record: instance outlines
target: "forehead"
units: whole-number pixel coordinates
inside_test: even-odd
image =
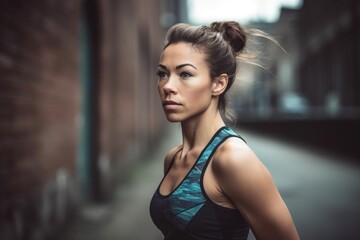
[[[206,67],[205,59],[204,54],[201,53],[198,49],[194,47],[189,43],[179,42],[181,43],[177,43],[171,44],[166,48],[165,48],[160,57],[160,63],[167,65],[178,65],[186,63],[190,63],[199,67]]]

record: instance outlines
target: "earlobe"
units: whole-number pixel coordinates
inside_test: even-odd
[[[212,90],[213,96],[218,96],[222,94],[225,91],[228,84],[228,75],[226,74],[221,74],[220,76],[216,77],[213,83],[213,92]]]

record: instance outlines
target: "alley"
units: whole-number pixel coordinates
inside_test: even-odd
[[[271,172],[280,192],[289,208],[300,235],[302,239],[344,239],[360,239],[360,209],[359,205],[360,197],[360,168],[340,163],[344,160],[340,157],[294,145],[286,142],[265,137],[237,129]],[[148,209],[150,199],[162,176],[162,164],[163,156],[170,147],[179,143],[181,139],[179,133],[171,130],[169,135],[161,143],[153,154],[149,155],[149,159],[131,173],[128,182],[118,185],[113,201],[106,205],[82,207],[79,217],[66,227],[55,239],[70,240],[91,240],[95,239],[108,240],[157,240],[162,239],[161,234],[152,223]],[[249,239],[255,239],[251,235]]]
[[[239,122],[239,132],[269,169],[291,212],[302,239],[360,239],[360,150],[357,138],[360,132],[360,57],[360,1],[351,0],[335,1],[318,0],[242,1],[123,0],[25,1],[3,0],[0,11],[0,240],[158,240],[163,238],[149,217],[149,202],[163,175],[163,161],[165,153],[173,146],[180,143],[179,127],[173,126],[169,131],[159,95],[159,60],[170,69],[170,65],[161,56],[167,43],[171,45],[169,30],[178,23],[188,24],[201,31],[214,35],[221,45],[236,52],[236,60],[231,53],[228,60],[219,60],[225,54],[217,54],[200,41],[198,45],[209,57],[213,52],[215,57],[203,58],[195,64],[193,55],[188,63],[208,67],[211,77],[227,74],[230,80],[220,99],[226,99]],[[314,147],[340,152],[353,159],[262,135],[287,137]],[[232,68],[228,62],[237,63],[237,71],[219,70],[224,66]],[[202,80],[187,70],[179,73]],[[190,91],[178,97],[187,102]],[[160,137],[164,129],[170,133],[164,138]],[[198,96],[192,95],[189,101],[195,103]]]

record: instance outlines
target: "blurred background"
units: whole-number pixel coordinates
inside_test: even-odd
[[[156,70],[165,32],[173,23],[184,22],[199,25],[221,20],[235,20],[247,26],[263,30],[276,38],[285,51],[269,40],[259,38],[256,47],[265,68],[240,63],[238,78],[230,93],[231,105],[237,116],[236,123],[232,125],[248,142],[271,172],[291,212],[302,239],[360,239],[360,150],[358,138],[360,131],[360,2],[356,0],[333,1],[329,0],[222,0],[79,0],[67,1],[45,0],[0,0],[0,240],[85,239],[162,239],[161,234],[152,223],[148,213],[148,206],[153,193],[162,177],[162,161],[167,150],[181,141],[178,125],[167,123],[162,111],[156,88]]]

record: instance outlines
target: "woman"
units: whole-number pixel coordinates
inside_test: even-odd
[[[228,240],[247,239],[250,226],[257,239],[273,239],[282,240],[299,239],[298,235],[289,212],[278,191],[269,172],[259,160],[243,139],[230,128],[225,125],[223,117],[226,113],[225,95],[235,79],[238,59],[245,46],[248,33],[236,22],[215,22],[208,26],[195,27],[184,24],[178,24],[169,29],[158,68],[158,89],[166,117],[171,122],[181,122],[183,143],[169,151],[165,157],[164,168],[165,174],[151,201],[150,211],[153,221],[162,232],[165,240],[195,240],[224,239]]]

